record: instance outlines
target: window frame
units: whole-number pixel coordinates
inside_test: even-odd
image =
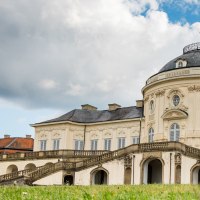
[[[111,149],[111,138],[105,138],[104,141],[104,150],[110,151]]]
[[[118,137],[118,149],[124,148],[125,147],[126,139],[125,137]]]
[[[53,150],[59,150],[60,146],[60,139],[53,139]]]
[[[93,151],[97,150],[98,146],[98,140],[97,139],[93,139],[92,141],[91,139],[91,150]]]
[[[77,150],[84,150],[84,141],[82,140],[75,139],[74,142],[74,149]]]
[[[132,136],[132,144],[139,144],[140,142],[140,137],[138,136]]]
[[[151,128],[149,128],[148,135],[148,139],[149,143],[153,143],[154,141],[154,130],[151,126]]]
[[[174,123],[170,126],[169,137],[169,141],[177,141],[178,142],[180,138],[180,125],[178,123]]]
[[[47,144],[47,140],[40,140],[40,151],[46,151]]]

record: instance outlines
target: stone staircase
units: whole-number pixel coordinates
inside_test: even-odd
[[[130,154],[135,154],[145,152],[151,152],[158,151],[167,152],[174,151],[179,152],[184,155],[196,159],[200,159],[200,149],[194,148],[178,142],[160,142],[156,143],[148,143],[133,145],[114,151],[102,154],[98,156],[94,157],[78,162],[71,163],[62,161],[49,165],[40,166],[33,170],[29,169],[16,172],[8,174],[0,175],[0,185],[11,184],[26,184],[30,185],[34,182],[40,179],[62,170],[73,171],[78,171],[95,166],[101,164],[111,161],[115,159],[122,158]]]

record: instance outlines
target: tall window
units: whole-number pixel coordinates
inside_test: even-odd
[[[171,125],[170,132],[170,141],[179,141],[180,133],[180,128],[178,124],[175,123]]]
[[[150,128],[149,131],[149,141],[150,143],[153,142],[154,133],[154,129],[152,128]]]
[[[104,138],[104,150],[106,150],[110,151],[111,149],[111,139],[110,138],[106,138],[105,140]]]
[[[96,139],[92,140],[91,141],[91,150],[97,150],[97,146],[98,140]]]
[[[132,139],[132,144],[139,144],[139,136],[133,136]]]
[[[53,150],[58,150],[59,148],[60,143],[60,139],[54,139],[53,142]]]
[[[83,150],[84,143],[83,140],[75,140],[75,150]]]
[[[118,149],[126,147],[125,146],[125,137],[122,137],[118,138]]]
[[[45,151],[46,149],[46,145],[47,141],[45,140],[40,140],[40,149],[41,151]]]

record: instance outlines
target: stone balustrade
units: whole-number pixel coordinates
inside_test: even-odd
[[[0,154],[0,161],[16,160],[20,160],[37,159],[54,158],[58,158],[75,157],[79,157],[98,156],[108,152],[108,151],[101,150],[95,151],[85,150],[87,151],[79,150],[56,150],[52,151],[48,151],[30,152],[20,152],[9,154]]]

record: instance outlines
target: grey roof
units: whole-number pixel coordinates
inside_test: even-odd
[[[89,110],[75,109],[57,118],[34,124],[36,125],[44,123],[60,122],[64,121],[68,121],[80,123],[90,123],[103,122],[110,121],[121,120],[130,119],[139,118],[143,117],[143,108],[133,106],[131,107],[127,107],[119,108],[115,110],[111,111],[107,110]]]
[[[176,69],[176,61],[179,59],[186,60],[187,62],[187,64],[185,68],[196,67],[200,67],[200,50],[194,50],[196,51],[191,51],[180,56],[174,59],[169,62],[162,68],[161,69],[159,72],[159,73],[172,70]]]

